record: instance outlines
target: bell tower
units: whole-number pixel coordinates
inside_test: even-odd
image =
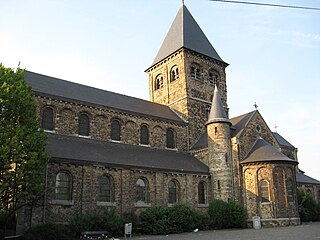
[[[151,66],[147,70],[149,81],[149,91],[150,101],[169,106],[173,110],[185,120],[189,125],[189,145],[192,146],[201,134],[206,130],[205,126],[208,116],[211,104],[215,84],[219,87],[221,93],[222,103],[225,110],[228,114],[227,99],[227,92],[225,68],[228,66],[220,57],[207,38],[185,5],[182,4],[156,56]]]

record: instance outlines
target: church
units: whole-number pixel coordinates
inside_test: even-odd
[[[222,60],[185,5],[182,4],[151,66],[146,69],[149,81],[149,101],[83,85],[28,71],[25,72],[25,80],[31,86],[35,96],[40,124],[48,136],[47,154],[51,157],[45,171],[45,184],[43,206],[34,209],[18,219],[18,225],[22,228],[35,224],[50,222],[67,224],[75,214],[114,209],[120,214],[132,211],[138,214],[148,208],[158,205],[171,206],[178,203],[185,203],[196,209],[206,210],[213,199],[234,200],[242,204],[248,211],[248,225],[252,224],[252,217],[259,216],[263,226],[288,225],[300,224],[297,199],[297,186],[309,191],[316,199],[320,200],[320,182],[307,176],[298,169],[297,149],[279,134],[272,132],[258,110],[230,118],[227,100],[227,85],[226,68],[229,64]]]

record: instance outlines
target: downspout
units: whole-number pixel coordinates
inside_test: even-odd
[[[233,200],[235,200],[235,191],[234,176],[234,167],[233,160],[233,156],[232,151],[233,153],[232,142],[230,138],[229,140],[231,148],[230,150],[231,166],[232,182],[232,188],[233,196]]]
[[[47,184],[48,174],[48,164],[46,164],[45,173],[45,185],[44,198],[43,213],[43,224],[47,223],[46,222],[46,214],[47,198],[47,190],[48,182]]]

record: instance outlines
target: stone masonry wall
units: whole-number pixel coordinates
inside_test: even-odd
[[[216,82],[221,94],[223,104],[228,114],[227,99],[226,76],[225,71],[226,64],[206,57],[202,55],[181,48],[181,50],[173,54],[159,63],[147,70],[149,77],[149,93],[151,101],[170,106],[173,109],[183,118],[189,123],[189,146],[191,146],[205,130],[205,124],[208,119],[208,112],[209,112],[214,91],[214,85],[209,80],[209,72],[216,72],[219,76]],[[174,81],[170,81],[171,75],[170,77],[171,70],[175,67],[177,67],[179,71],[179,78]],[[163,87],[159,89],[155,88],[156,84],[155,83],[159,76],[162,76],[163,82]],[[198,67],[200,71],[196,78],[191,72],[191,67],[193,66]]]
[[[255,163],[243,165],[243,179],[245,188],[244,191],[244,204],[247,209],[249,219],[257,215],[264,219],[293,218],[297,218],[299,217],[298,213],[297,198],[295,176],[294,178],[295,165],[291,163],[282,163],[277,162],[273,163]],[[262,179],[268,182],[269,201],[261,202],[259,183]],[[288,185],[287,179],[292,179],[292,186]]]
[[[203,181],[206,187],[206,203],[208,203],[212,195],[210,186],[211,182],[209,175],[203,175],[173,172],[165,172],[145,171],[141,169],[108,168],[107,166],[99,165],[82,165],[69,163],[61,161],[59,162],[55,161],[51,161],[48,166],[46,192],[47,200],[45,219],[46,222],[54,222],[67,223],[77,213],[92,213],[112,208],[121,214],[126,212],[133,211],[138,214],[145,209],[157,205],[168,205],[168,182],[175,179],[178,184],[178,202],[186,203],[195,208],[201,209],[209,206],[206,204],[198,204],[198,184]],[[69,173],[72,177],[72,200],[68,201],[56,200],[54,192],[56,175],[61,171]],[[99,202],[97,197],[99,186],[99,178],[103,175],[107,175],[112,177],[114,184],[114,202]],[[136,202],[136,182],[139,178],[143,178],[147,184],[148,200],[145,202]],[[33,220],[33,224],[39,223],[43,216],[42,208],[34,210]]]
[[[167,121],[160,120],[127,113],[111,109],[88,106],[71,102],[62,101],[55,99],[37,96],[36,98],[38,115],[41,119],[43,109],[48,106],[52,108],[54,112],[54,132],[58,134],[71,135],[78,135],[78,116],[82,113],[86,113],[90,119],[90,131],[89,138],[106,141],[111,141],[111,121],[115,119],[119,120],[121,125],[121,142],[135,145],[139,145],[140,141],[140,126],[143,124],[147,126],[149,130],[149,144],[151,147],[162,148],[166,148],[166,129],[171,128],[174,130],[175,138],[175,148],[181,151],[186,151],[188,147],[186,139],[187,139],[188,130],[186,126]]]

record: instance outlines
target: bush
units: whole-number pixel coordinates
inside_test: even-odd
[[[239,203],[234,201],[229,201],[228,204],[230,208],[231,212],[231,221],[229,227],[232,228],[245,228],[247,225],[247,212],[245,208],[240,204]]]
[[[112,236],[119,236],[123,234],[123,226],[124,222],[122,218],[113,210],[109,211],[106,211],[102,213],[84,214],[80,214],[75,216],[71,221],[71,226],[70,226],[73,232],[78,236],[79,236],[81,232],[88,231],[106,231]]]
[[[143,229],[146,234],[151,234],[155,235],[162,234],[166,234],[170,233],[170,227],[171,229],[169,218],[169,208],[161,206],[157,206],[149,208],[140,214],[140,218]]]
[[[170,223],[171,229],[170,228],[170,233],[179,233],[184,232],[191,231],[195,228],[194,225],[194,211],[188,205],[182,204],[177,204],[170,208],[169,209],[169,215],[168,215]]]
[[[221,200],[212,200],[214,201],[210,202],[208,211],[210,218],[210,222],[211,228],[216,229],[218,229],[229,228],[232,220],[231,213],[231,209],[228,204],[228,203]]]
[[[208,213],[203,211],[195,210],[194,213],[194,228],[196,228],[202,230],[208,230],[209,228],[210,222],[210,218]]]
[[[25,240],[44,240],[42,239],[49,240],[68,240],[72,239],[72,234],[69,228],[70,227],[65,225],[51,224],[42,224],[44,225],[39,225],[31,228],[24,236]]]
[[[317,204],[314,198],[309,194],[301,190],[298,190],[298,198],[299,210],[300,220],[303,222],[312,221],[316,221],[320,220],[320,210],[319,203]]]

